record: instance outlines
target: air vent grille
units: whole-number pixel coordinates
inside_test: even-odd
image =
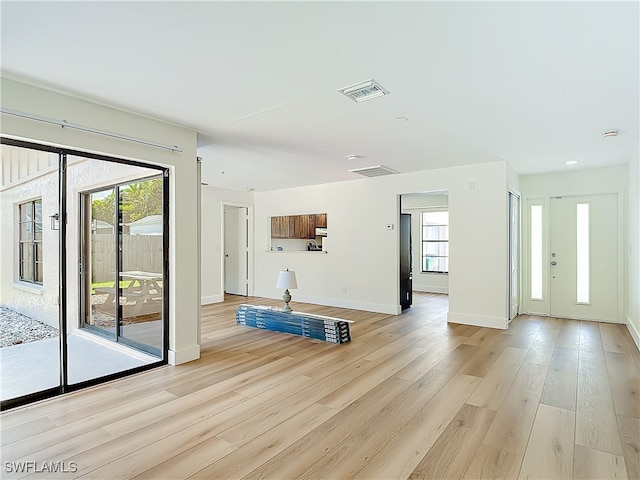
[[[371,177],[375,177],[387,175],[398,174],[399,172],[384,166],[379,165],[377,166],[373,166],[360,168],[349,170],[349,172],[356,173],[364,176]]]
[[[383,96],[389,94],[389,91],[384,88],[374,80],[371,80],[343,88],[338,91],[352,100],[357,103]]]

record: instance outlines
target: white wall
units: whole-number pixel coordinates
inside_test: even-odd
[[[549,197],[556,196],[620,192],[619,201],[624,202],[628,185],[628,167],[622,166],[605,168],[562,172],[558,173],[520,176],[520,187],[522,195],[523,255],[523,280],[522,303],[524,312],[548,314],[548,303],[542,302],[529,302],[529,281],[530,275],[529,264],[527,260],[529,212],[527,206],[527,200],[533,198],[541,198],[548,204]],[[627,216],[620,211],[623,224],[627,223]],[[623,285],[623,296],[627,290]],[[624,271],[621,276],[624,281],[625,276]]]
[[[411,214],[412,240],[412,260],[413,290],[419,292],[448,293],[448,273],[425,273],[421,272],[421,265],[422,261],[421,254],[421,211],[426,208],[443,207],[444,210],[448,209],[448,196],[445,194],[426,193],[428,194],[417,194],[403,195],[401,204],[403,213]]]
[[[399,313],[399,196],[403,194],[439,190],[449,190],[450,230],[449,321],[503,328],[507,327],[507,192],[506,165],[503,161],[419,172],[268,192],[255,193],[256,295],[279,299],[283,293],[275,288],[278,271],[285,268],[296,270],[299,289],[292,292],[294,309],[296,300],[394,314]],[[299,214],[326,211],[328,222],[328,254],[269,251],[267,232],[270,216]],[[386,224],[394,224],[394,230],[385,230]]]
[[[58,327],[58,312],[59,272],[57,260],[59,256],[58,241],[58,231],[51,229],[50,216],[58,212],[58,155],[44,152],[34,152],[3,145],[1,162],[3,173],[0,193],[0,305],[4,306],[54,327]],[[19,281],[19,255],[18,248],[19,234],[17,222],[19,204],[39,199],[42,203],[42,224],[43,280],[42,285]],[[25,168],[34,157],[42,159],[41,168],[30,172]]]
[[[202,213],[201,235],[202,241],[201,300],[202,305],[224,301],[224,274],[223,265],[224,261],[222,247],[224,243],[223,220],[224,205],[240,206],[249,208],[249,250],[253,252],[253,193],[219,188],[212,186],[204,186],[201,191]],[[250,254],[249,263],[249,295],[253,294],[254,257]]]
[[[509,189],[515,193],[520,194],[520,177],[511,166],[507,163],[507,185]]]
[[[169,295],[170,304],[169,363],[177,364],[199,358],[199,293],[198,222],[199,210],[198,195],[199,187],[196,158],[196,133],[191,130],[51,91],[3,78],[1,86],[1,107],[56,119],[165,144],[176,145],[182,148],[183,152],[174,152],[153,147],[71,129],[63,129],[54,125],[3,114],[1,118],[2,134],[10,137],[66,147],[128,159],[133,159],[170,168],[170,262]],[[69,292],[76,297],[78,292]]]
[[[625,320],[628,328],[632,335],[638,348],[640,349],[640,152],[636,151],[629,164],[628,173],[628,242],[626,253],[628,260],[627,280],[626,309]]]

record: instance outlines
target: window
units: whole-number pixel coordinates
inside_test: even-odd
[[[426,273],[448,273],[449,251],[448,241],[449,241],[449,211],[423,211],[421,215],[422,227],[422,253],[421,272]]]
[[[576,299],[578,304],[589,304],[590,298],[590,268],[589,223],[589,203],[580,203],[576,205],[577,223],[576,222],[577,239],[577,261],[576,265],[577,281],[577,297]]]
[[[542,260],[543,249],[542,238],[542,205],[531,205],[530,208],[531,259],[530,271],[531,277],[530,283],[531,287],[531,299],[536,300],[542,300],[542,280],[543,276],[542,267],[543,269]]]
[[[43,283],[43,259],[42,236],[42,200],[38,199],[19,205],[19,279],[22,281],[39,284]]]

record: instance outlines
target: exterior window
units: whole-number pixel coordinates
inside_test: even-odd
[[[543,276],[542,267],[543,269],[542,260],[543,249],[542,238],[542,205],[531,205],[530,209],[531,257],[530,274],[531,272],[531,299],[536,300],[542,300],[542,280]]]
[[[421,269],[421,273],[448,273],[449,255],[449,211],[423,211],[421,215],[422,236]]]
[[[19,280],[37,284],[42,284],[43,280],[43,257],[42,234],[42,200],[38,199],[19,205]]]
[[[589,223],[589,203],[576,204],[577,212],[577,222],[576,226],[577,236],[576,240],[577,242],[577,297],[576,299],[578,304],[589,304],[590,298],[590,259],[589,232],[590,228]]]

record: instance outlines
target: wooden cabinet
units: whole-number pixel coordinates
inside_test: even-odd
[[[327,220],[327,213],[311,214],[284,216],[277,216],[271,217],[271,238],[309,239],[315,239],[316,233],[315,231],[316,227],[321,227],[326,228]]]
[[[308,215],[295,215],[293,216],[289,216],[289,238],[300,239],[308,239],[308,220]]]
[[[278,216],[276,217],[271,217],[271,238],[289,238],[289,217],[285,216]]]
[[[315,238],[316,218],[316,214],[310,214],[305,216],[307,216],[307,237],[305,238],[313,239]]]
[[[327,226],[327,214],[325,213],[321,213],[319,214],[315,214],[315,227],[319,227],[326,228]]]

